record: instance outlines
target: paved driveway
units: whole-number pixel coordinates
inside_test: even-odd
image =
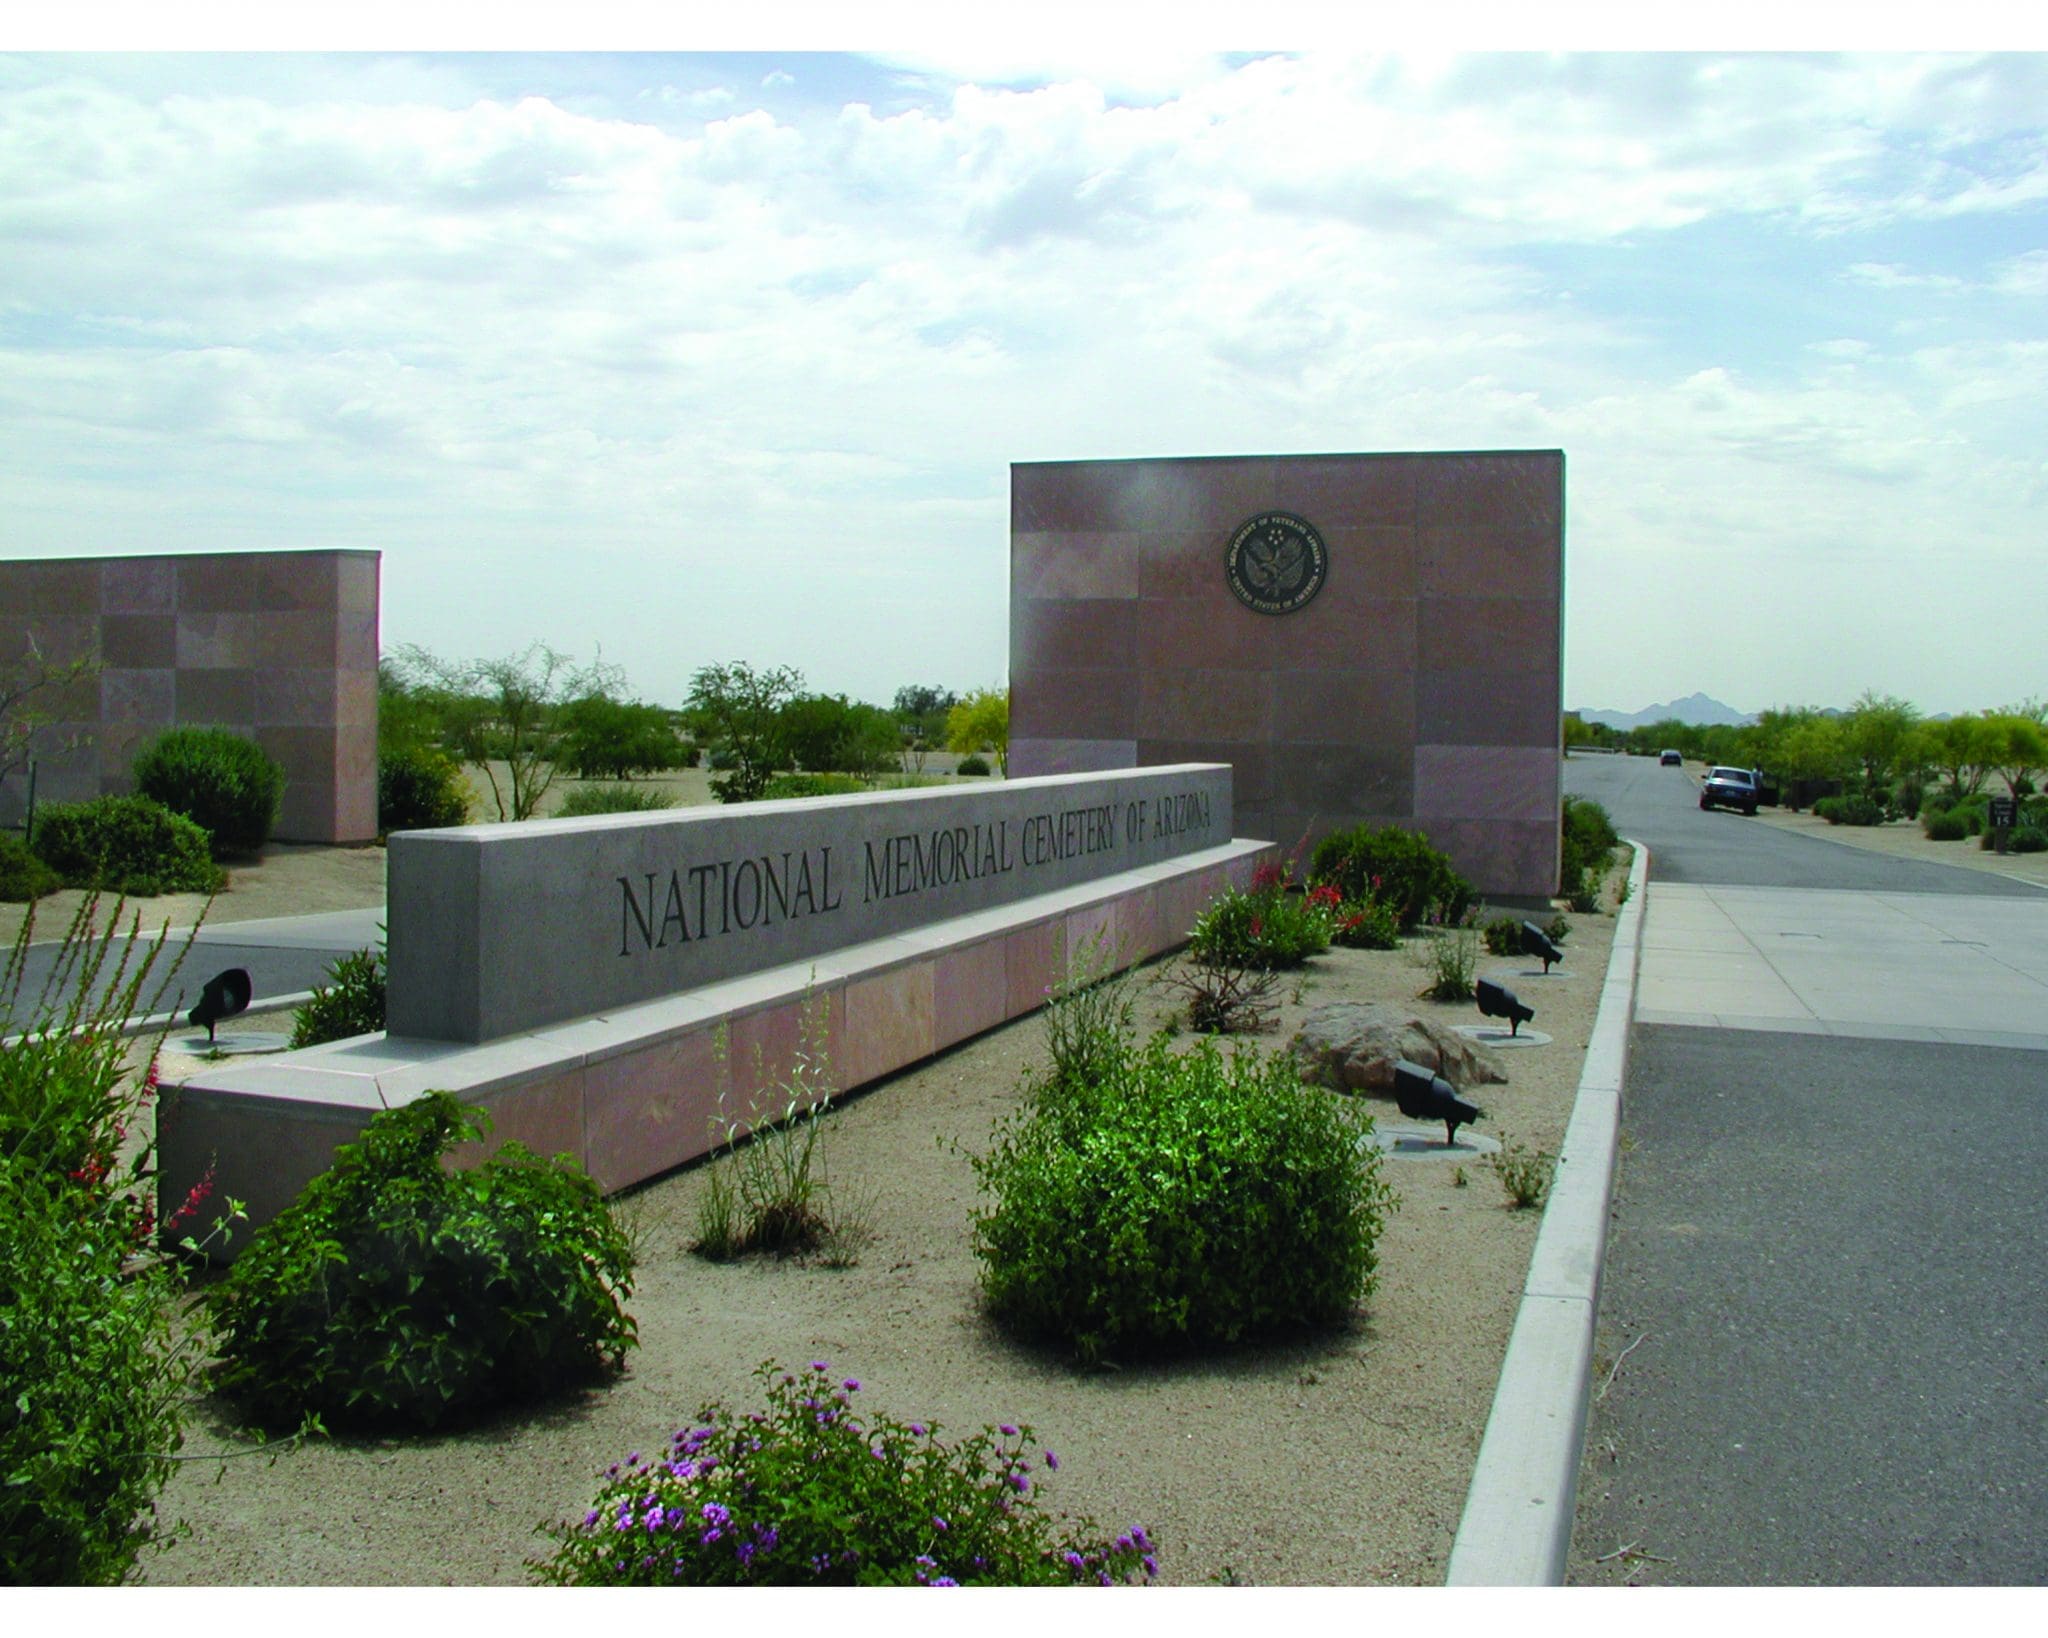
[[[385,912],[380,908],[225,923],[200,929],[189,954],[161,999],[163,1010],[190,1008],[207,979],[227,968],[240,967],[250,971],[257,1003],[303,993],[327,982],[331,965],[341,955],[378,945]],[[10,1011],[0,994],[0,1032],[29,1023],[56,961],[59,945],[42,943],[29,948],[18,1013]],[[166,952],[154,977],[160,981],[170,956],[183,947],[184,932],[174,930],[163,943]],[[141,942],[158,944],[158,936],[146,928]],[[153,982],[141,997],[146,1003],[156,991]]]
[[[1602,1287],[1596,1391],[1579,1499],[1571,1579],[1732,1585],[2039,1584],[2048,1580],[2048,1278],[2037,1162],[2048,1141],[2048,893],[1977,872],[1903,862],[1698,810],[1690,780],[1642,761],[1572,760],[1566,788],[1602,799],[1622,831],[1646,842],[1653,859],[1625,1102],[1624,1151]]]

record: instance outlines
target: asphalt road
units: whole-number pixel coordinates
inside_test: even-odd
[[[1872,891],[1895,891],[2048,897],[2040,888],[1974,869],[1898,860],[1857,848],[1777,829],[1730,810],[1699,810],[1697,782],[1690,772],[1635,756],[1568,757],[1563,768],[1566,792],[1600,801],[1621,834],[1641,840],[1651,853],[1652,881]]]
[[[144,1014],[190,1010],[206,981],[226,968],[240,967],[250,972],[256,1002],[308,992],[329,981],[331,965],[341,955],[378,944],[381,909],[231,923],[202,929],[174,973],[171,967],[186,943],[183,930],[173,930],[168,939],[147,924],[146,904],[143,927],[128,971],[131,978],[144,953],[156,951],[151,973],[138,999]],[[68,997],[76,988],[76,974],[67,985],[48,987],[59,955],[56,944],[30,946],[23,981],[12,996],[0,991],[0,1033],[18,1030],[42,1015],[39,1001],[46,993]],[[99,978],[103,994],[114,980],[119,946]]]
[[[1638,1025],[1631,1036],[1621,1169],[1602,1285],[1596,1390],[1579,1496],[1572,1579],[1702,1585],[2037,1585],[2048,1581],[2048,1291],[2036,1157],[2048,1151],[2048,1052],[1807,1034]],[[1652,849],[1651,915],[1658,881],[2007,897],[2048,895],[1985,873],[1895,861],[1698,808],[1690,778],[1639,760],[1572,759],[1566,788],[1602,800],[1620,828]],[[2014,1025],[2048,1035],[2046,1016]]]

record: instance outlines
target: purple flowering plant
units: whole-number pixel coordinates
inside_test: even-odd
[[[954,1441],[942,1440],[939,1427],[855,1411],[856,1378],[835,1379],[823,1361],[791,1372],[770,1361],[754,1372],[766,1392],[767,1409],[737,1413],[709,1402],[660,1456],[611,1465],[588,1513],[551,1531],[557,1551],[532,1566],[537,1579],[564,1585],[1116,1585],[1156,1575],[1155,1545],[1140,1527],[1106,1539],[1090,1520],[1071,1521],[1045,1511],[1032,1480],[1034,1435],[1030,1426],[1006,1424]],[[1059,1466],[1052,1452],[1039,1446],[1046,1470]]]

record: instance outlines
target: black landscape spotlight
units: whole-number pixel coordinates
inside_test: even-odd
[[[231,967],[206,982],[197,1003],[187,1016],[189,1024],[206,1026],[210,1045],[215,1041],[214,1030],[217,1022],[241,1013],[249,1006],[253,993],[251,977],[245,969]]]
[[[1562,950],[1534,922],[1524,921],[1521,926],[1525,953],[1540,958],[1543,963],[1543,971],[1546,977],[1552,964],[1562,961]]]
[[[1511,1036],[1517,1034],[1519,1022],[1533,1020],[1533,1009],[1520,1002],[1515,993],[1493,980],[1482,978],[1476,980],[1475,991],[1478,1008],[1482,1016],[1507,1019],[1511,1025]]]
[[[1462,1098],[1450,1082],[1432,1071],[1405,1059],[1398,1059],[1395,1065],[1395,1093],[1398,1108],[1403,1115],[1416,1119],[1443,1120],[1447,1128],[1446,1148],[1454,1145],[1457,1126],[1484,1118],[1484,1112]]]

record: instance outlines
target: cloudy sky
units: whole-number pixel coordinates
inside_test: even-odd
[[[1346,44],[1287,52],[958,40],[885,54],[788,49],[641,53],[416,51],[0,54],[0,557],[323,546],[383,551],[383,640],[461,657],[506,655],[535,640],[623,664],[634,693],[673,704],[708,661],[796,665],[814,687],[885,702],[906,682],[973,688],[1005,678],[1009,462],[1084,457],[1554,447],[1567,453],[1566,703],[1632,709],[1700,688],[1738,707],[1847,701],[1868,686],[1957,712],[2048,690],[2048,54],[1452,53],[1423,41],[1382,56]]]

